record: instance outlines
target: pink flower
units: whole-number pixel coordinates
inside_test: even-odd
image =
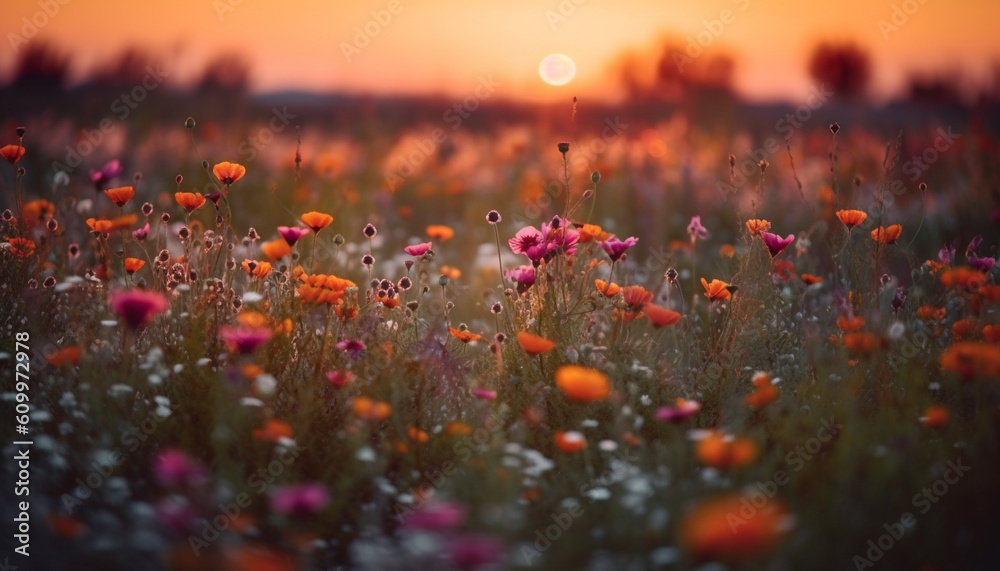
[[[245,354],[253,353],[256,349],[270,340],[273,334],[269,328],[263,327],[233,327],[225,326],[220,329],[220,336],[230,349],[230,350]]]
[[[197,488],[203,485],[207,479],[204,467],[198,462],[190,457],[182,451],[174,448],[168,448],[159,452],[154,460],[153,470],[157,481],[165,487],[182,488]]]
[[[569,221],[556,215],[549,223],[542,223],[541,232],[548,241],[548,254],[573,254],[576,250],[576,246],[580,237],[579,232],[573,229]]]
[[[283,486],[275,489],[271,497],[272,508],[279,513],[292,516],[303,515],[311,515],[318,512],[328,505],[330,500],[328,491],[324,485],[317,483],[305,483],[303,484]]]
[[[706,228],[702,227],[700,216],[693,216],[687,228],[687,232],[693,244],[698,239],[707,239],[710,235]]]
[[[517,283],[517,288],[519,293],[523,293],[535,283],[535,271],[534,267],[527,265],[523,265],[505,272],[505,277],[508,279]]]
[[[102,169],[97,171],[93,170],[89,171],[90,178],[98,190],[102,190],[104,185],[125,171],[118,159],[113,159],[104,165]]]
[[[342,351],[346,351],[352,359],[356,359],[358,356],[366,347],[362,341],[351,339],[344,340],[337,343],[336,348]]]
[[[150,230],[150,226],[148,221],[144,226],[140,228],[133,231],[132,234],[135,239],[139,241],[145,240]]]
[[[328,371],[326,375],[331,384],[336,387],[341,388],[352,382],[357,377],[350,371]]]
[[[309,233],[309,229],[300,227],[279,226],[277,229],[279,233],[289,246],[294,246],[297,241]]]
[[[789,234],[786,238],[782,238],[778,235],[766,231],[760,233],[760,235],[768,249],[772,258],[778,255],[794,241],[794,234]]]
[[[137,329],[150,321],[154,316],[167,310],[169,304],[165,296],[157,292],[133,289],[114,291],[109,298],[109,304],[112,310],[124,319],[127,325],[133,329]]]
[[[444,531],[458,527],[465,520],[466,510],[462,505],[454,502],[443,502],[426,506],[422,509],[401,517],[405,518],[402,523],[405,527],[433,531]]]
[[[448,557],[454,566],[460,569],[474,569],[498,561],[506,549],[505,545],[498,539],[492,536],[479,534],[465,534],[454,538],[448,544]]]
[[[480,388],[475,388],[473,391],[474,396],[482,400],[494,400],[497,396],[496,391],[489,390]]]
[[[404,248],[404,251],[408,254],[414,257],[420,257],[427,253],[432,247],[432,242],[420,243],[422,244],[411,245]]]
[[[623,241],[612,235],[609,239],[599,243],[602,248],[608,255],[613,262],[617,262],[627,249],[633,246],[638,242],[638,238],[634,237],[629,237]]]
[[[195,520],[199,514],[198,509],[182,496],[178,495],[172,495],[162,499],[156,504],[155,511],[161,524],[168,529],[182,535],[188,534]]]
[[[528,226],[519,230],[515,236],[508,241],[509,246],[514,253],[524,255],[537,264],[546,254],[548,250],[548,244],[542,232],[532,226]]]
[[[656,411],[656,417],[660,420],[671,422],[680,422],[696,414],[701,408],[701,404],[693,400],[687,400],[678,398],[676,407],[662,407]]]

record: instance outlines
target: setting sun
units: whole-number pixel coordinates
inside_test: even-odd
[[[562,54],[553,54],[544,58],[539,67],[539,73],[543,81],[549,85],[558,86],[565,85],[572,81],[576,74],[576,66],[573,60],[567,56]]]

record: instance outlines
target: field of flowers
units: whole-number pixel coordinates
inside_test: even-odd
[[[369,139],[288,128],[260,147],[240,147],[225,125],[182,118],[142,137],[109,141],[119,156],[83,156],[78,168],[51,170],[67,154],[41,124],[2,132],[0,173],[6,206],[0,221],[0,302],[2,308],[3,555],[29,569],[291,570],[296,569],[992,569],[1000,521],[996,476],[1000,467],[1000,269],[995,268],[1000,220],[996,139],[968,132],[941,150],[944,128],[886,138],[860,127],[816,126],[765,152],[745,152],[760,143],[746,133],[707,134],[679,117],[653,125],[572,137],[524,126],[455,134],[443,142],[421,128]],[[911,179],[909,156],[941,156]]]

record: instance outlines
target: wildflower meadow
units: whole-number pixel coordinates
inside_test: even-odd
[[[160,71],[122,117],[104,118],[110,101],[81,88],[43,110],[0,103],[0,414],[1,569],[242,570],[735,570],[996,569],[1000,523],[1000,193],[997,98],[959,109],[909,102],[879,107],[818,84],[783,106],[749,103],[710,85],[677,103],[648,98],[608,104],[569,96],[533,108],[501,100],[508,85],[487,75],[454,101],[395,99],[322,100],[175,89]],[[350,47],[348,62],[373,57],[418,7],[394,2]],[[229,1],[219,18],[239,18],[245,8]],[[912,18],[930,18],[931,2]]]

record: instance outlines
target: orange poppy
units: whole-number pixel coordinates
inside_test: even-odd
[[[146,264],[145,260],[137,258],[128,257],[124,259],[124,266],[127,273],[133,274],[141,269]]]
[[[720,256],[731,258],[735,256],[736,252],[735,247],[731,244],[726,243],[719,247],[719,252]]]
[[[316,233],[329,225],[333,221],[333,217],[328,214],[315,211],[311,211],[303,214],[300,218],[304,223]]]
[[[814,285],[822,282],[823,278],[818,276],[806,273],[804,273],[799,276],[806,285]]]
[[[224,161],[213,166],[213,174],[224,184],[228,186],[241,179],[246,174],[246,168],[240,164]]]
[[[759,556],[772,549],[786,532],[789,513],[779,498],[772,498],[759,510],[755,506],[751,517],[742,517],[747,511],[746,505],[751,505],[751,497],[732,493],[701,502],[684,516],[679,525],[679,541],[696,558],[702,560],[716,559],[733,560]]]
[[[758,454],[758,447],[754,441],[748,438],[738,437],[721,432],[713,430],[706,437],[698,441],[696,447],[696,455],[701,462],[709,466],[722,470],[746,465],[755,460]]]
[[[886,227],[879,226],[879,227],[871,231],[871,235],[874,240],[882,244],[893,244],[897,242],[901,234],[902,228],[901,224],[896,224]]]
[[[992,343],[996,343],[1000,342],[1000,325],[992,324],[983,327],[982,332],[983,335],[986,340]]]
[[[376,422],[384,420],[391,416],[392,408],[388,403],[380,401],[376,401],[364,396],[354,398],[352,405],[352,409],[355,415],[362,419]]]
[[[536,356],[547,352],[556,347],[556,343],[543,337],[526,332],[517,332],[517,338],[519,343],[525,351],[531,356]]]
[[[70,346],[54,351],[46,356],[46,360],[54,367],[60,367],[67,365],[76,364],[82,356],[82,348],[79,346]]]
[[[272,264],[269,262],[246,259],[242,262],[242,266],[251,278],[261,279],[267,276],[272,271]]]
[[[25,148],[19,145],[9,144],[0,148],[0,155],[5,159],[12,164],[16,163],[25,155]]]
[[[21,217],[22,221],[30,226],[44,223],[51,219],[55,211],[55,205],[46,199],[38,199],[26,203],[22,206],[21,213]]]
[[[447,277],[451,280],[456,280],[460,278],[462,274],[461,270],[457,268],[451,266],[445,265],[440,266],[440,274]]]
[[[418,428],[414,426],[410,426],[408,429],[408,436],[410,440],[416,443],[421,444],[428,442],[429,436],[427,432]]]
[[[869,332],[853,332],[845,334],[843,339],[844,345],[848,350],[854,353],[867,354],[871,354],[882,348],[886,342],[879,336]]]
[[[646,304],[652,300],[653,294],[640,285],[631,285],[622,288],[624,302],[630,308],[635,311],[641,310]]]
[[[976,335],[978,331],[978,327],[975,321],[970,319],[962,319],[955,321],[952,325],[952,331],[953,339],[956,341],[966,340]]]
[[[264,255],[271,260],[277,260],[292,253],[292,249],[283,238],[278,238],[278,239],[261,244],[261,250]]]
[[[835,214],[850,232],[855,227],[861,224],[866,220],[868,216],[866,212],[859,210],[838,210]]]
[[[123,186],[104,190],[105,195],[114,203],[121,208],[130,201],[135,196],[135,191],[133,186]]]
[[[321,304],[328,304],[332,305],[341,303],[345,293],[343,290],[335,290],[322,287],[317,287],[306,284],[302,284],[296,290],[301,300],[307,302]]]
[[[928,428],[941,428],[948,424],[950,417],[950,411],[946,406],[940,405],[931,405],[926,408],[922,417],[919,419],[922,425]]]
[[[80,536],[84,530],[84,526],[83,522],[70,516],[57,513],[53,513],[48,518],[48,525],[51,531],[57,535],[69,538],[75,538]]]
[[[652,303],[648,303],[643,308],[644,312],[656,328],[666,327],[676,325],[681,319],[681,314],[673,310]]]
[[[426,233],[430,238],[442,241],[446,241],[454,237],[454,231],[451,227],[444,225],[430,225],[426,227]]]
[[[472,434],[473,430],[472,427],[465,423],[460,421],[452,421],[445,427],[445,433],[451,436],[466,436]]]
[[[4,145],[0,150],[0,156],[6,159],[11,164],[13,164],[20,160],[24,155],[24,148],[20,145]]]
[[[929,305],[923,305],[917,309],[917,318],[923,320],[943,320],[946,315],[946,309],[943,307],[937,307]]]
[[[585,449],[588,444],[583,434],[577,431],[556,431],[554,437],[555,445],[562,451],[568,453],[576,453]]]
[[[756,236],[763,232],[770,230],[771,224],[769,221],[762,219],[751,219],[746,222],[746,226],[751,236]]]
[[[579,234],[579,243],[585,243],[593,241],[604,241],[611,237],[610,233],[605,231],[598,225],[583,223],[585,224],[577,224],[577,230]]]
[[[284,438],[293,438],[293,431],[290,425],[286,422],[282,420],[272,418],[265,421],[264,427],[254,429],[253,434],[254,439],[277,442]]]
[[[250,310],[241,312],[236,318],[238,323],[245,328],[260,328],[270,326],[270,321],[267,316],[259,312]]]
[[[731,295],[729,288],[729,284],[718,279],[714,279],[709,283],[705,278],[701,278],[701,283],[705,291],[705,295],[711,302],[730,299]]]
[[[1000,346],[973,342],[959,342],[952,345],[945,350],[940,357],[940,364],[944,370],[957,374],[968,380],[977,377],[981,378],[996,379],[1000,374]]]
[[[449,327],[449,332],[452,337],[458,339],[464,343],[469,343],[473,341],[477,341],[481,339],[481,335],[475,334],[468,330],[460,330],[453,328]]]
[[[31,239],[20,237],[16,237],[7,239],[7,242],[10,246],[10,250],[13,255],[18,258],[27,258],[32,256],[35,252],[35,242]]]
[[[557,369],[555,376],[556,385],[569,399],[581,402],[592,402],[606,399],[610,393],[610,384],[606,375],[600,371],[575,365],[565,365]]]
[[[861,330],[865,324],[864,318],[860,316],[854,316],[852,317],[842,316],[837,319],[836,323],[841,330],[849,333]]]
[[[772,379],[771,375],[764,372],[756,372],[752,378],[751,381],[755,388],[754,392],[747,396],[745,400],[749,406],[759,409],[778,398],[779,392],[777,388],[772,383]]]
[[[93,233],[109,233],[119,229],[127,228],[136,222],[137,214],[131,214],[109,220],[90,218],[86,220],[86,223]]]
[[[960,266],[949,269],[941,274],[940,281],[946,288],[961,287],[966,290],[977,291],[985,285],[985,277],[978,271],[966,266]]]
[[[614,283],[609,283],[603,280],[597,279],[595,281],[595,286],[600,293],[607,297],[613,297],[620,292],[622,288],[618,285]]]
[[[178,192],[174,194],[175,200],[189,214],[205,205],[207,200],[201,193],[195,192]]]

